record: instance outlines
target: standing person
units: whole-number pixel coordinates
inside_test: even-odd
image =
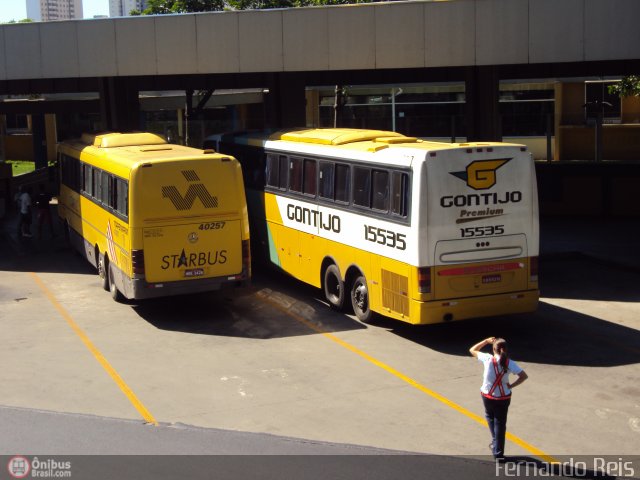
[[[485,415],[492,438],[490,447],[495,460],[504,461],[504,449],[508,409],[511,401],[511,389],[525,381],[528,377],[525,371],[520,368],[515,361],[511,360],[508,355],[506,341],[501,338],[489,337],[472,346],[468,351],[484,365],[483,379],[481,393],[485,411]],[[492,345],[493,355],[481,351],[486,345]],[[514,383],[508,383],[510,373],[519,376]]]
[[[32,237],[32,234],[30,233],[32,217],[31,214],[31,207],[32,203],[30,194],[31,190],[29,187],[25,187],[19,198],[20,212],[20,220],[19,224],[20,234],[24,237]]]
[[[37,227],[38,239],[42,238],[42,227],[44,223],[48,224],[50,234],[53,239],[54,234],[52,218],[50,208],[51,195],[47,193],[44,184],[39,184],[39,192],[36,198],[35,202],[37,210]]]

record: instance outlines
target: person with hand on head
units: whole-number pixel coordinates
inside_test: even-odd
[[[509,358],[506,341],[501,338],[489,337],[472,346],[468,351],[484,365],[483,380],[481,388],[481,394],[485,410],[485,417],[492,436],[491,448],[494,458],[499,461],[505,461],[504,450],[508,409],[510,404],[512,389],[525,381],[528,377],[525,371]],[[485,353],[480,350],[488,345],[492,345],[492,354]],[[513,383],[509,383],[509,374],[513,374],[518,377]]]

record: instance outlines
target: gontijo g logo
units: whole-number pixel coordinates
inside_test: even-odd
[[[450,172],[450,174],[465,181],[469,187],[475,190],[484,190],[493,187],[496,183],[496,171],[502,166],[512,159],[510,158],[506,159],[480,160],[474,161],[467,166],[465,171],[455,172]]]

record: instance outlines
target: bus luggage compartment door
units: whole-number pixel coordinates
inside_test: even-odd
[[[190,224],[143,228],[144,246],[145,272],[147,282],[154,283],[235,275],[242,271],[241,220],[224,220]]]
[[[436,260],[434,288],[435,299],[444,299],[495,294],[526,290],[528,286],[528,265],[526,236],[522,234],[499,237],[494,237],[480,241],[474,239],[441,241],[436,244]]]

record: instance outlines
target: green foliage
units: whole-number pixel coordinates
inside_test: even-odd
[[[10,24],[23,23],[32,23],[33,21],[32,19],[26,18],[18,21],[14,20],[7,22],[5,22]]]
[[[153,14],[164,14],[179,13],[196,12],[219,11],[223,9],[225,5],[224,0],[149,0],[147,7],[142,13],[146,15]]]
[[[634,75],[627,75],[622,78],[620,82],[614,85],[608,86],[608,93],[620,96],[618,97],[640,96],[640,76]]]
[[[233,9],[239,10],[254,9],[288,8],[296,7],[313,6],[343,5],[350,4],[375,3],[386,0],[228,0],[226,3]]]
[[[260,9],[287,8],[310,6],[337,5],[367,3],[375,3],[385,0],[225,0],[149,0],[146,9],[141,13],[145,15],[195,12],[218,11],[226,9],[237,10]],[[138,12],[131,12],[131,14],[138,14]]]

